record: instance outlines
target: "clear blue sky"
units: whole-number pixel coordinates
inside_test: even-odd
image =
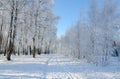
[[[63,36],[65,32],[70,25],[72,23],[73,23],[77,22],[80,18],[80,12],[83,11],[81,12],[86,13],[86,10],[87,12],[90,5],[90,1],[92,0],[55,0],[55,2],[54,11],[57,16],[60,16],[60,19],[57,26],[58,32],[57,30],[57,35],[59,38],[62,34]]]

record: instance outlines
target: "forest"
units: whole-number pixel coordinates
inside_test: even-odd
[[[11,60],[11,55],[31,55],[34,59],[37,53],[37,55],[44,54],[57,53],[64,54],[68,56],[71,56],[75,58],[82,59],[86,59],[88,63],[92,63],[98,65],[106,65],[109,63],[109,59],[111,56],[120,57],[120,38],[119,34],[120,24],[120,19],[119,4],[114,0],[103,0],[103,3],[100,3],[96,0],[92,0],[90,5],[89,12],[85,16],[81,11],[80,19],[75,23],[71,23],[65,34],[58,38],[56,32],[57,34],[57,28],[56,26],[60,18],[60,17],[54,14],[53,7],[54,7],[53,0],[1,0],[0,3],[0,54],[2,54],[6,57],[8,61]]]
[[[120,0],[0,0],[0,79],[120,79],[120,5]],[[62,35],[58,36],[59,29],[61,28],[63,32],[65,26],[68,22],[67,20],[73,20],[76,19],[69,19],[73,17],[71,16],[79,18],[77,19],[79,20],[71,22],[66,30]],[[76,12],[74,9],[79,9],[79,16],[71,14]],[[58,27],[58,25],[61,21],[63,26]],[[84,8],[80,8],[75,6],[84,6]],[[56,12],[59,12],[62,16],[57,15]],[[62,22],[61,20],[65,19],[65,22]],[[58,6],[55,10],[56,4]],[[66,21],[65,17],[68,16]],[[64,4],[69,4],[67,5]]]
[[[120,13],[119,8],[120,10],[119,3],[119,2],[115,0],[103,0],[103,2],[101,3],[99,3],[99,0],[92,0],[90,6],[89,10],[87,14],[87,15],[82,14],[82,12],[80,13],[80,17],[79,21],[75,23],[71,23],[69,28],[67,29],[66,33],[57,40],[59,48],[58,49],[61,53],[65,53],[69,56],[70,55],[76,58],[81,59],[86,59],[87,61],[88,62],[96,65],[100,65],[104,66],[109,64],[110,62],[110,57],[118,57],[118,61],[119,60],[120,54],[120,35]]]
[[[5,55],[7,59],[7,60],[11,60],[11,54],[18,55],[22,54],[25,55],[29,55],[27,54],[33,55],[33,58],[35,58],[36,53],[39,54],[43,53],[48,54],[49,52],[53,52],[53,51],[55,47],[56,33],[57,30],[56,25],[59,17],[58,17],[54,15],[52,7],[53,7],[52,0],[0,0],[0,53]]]

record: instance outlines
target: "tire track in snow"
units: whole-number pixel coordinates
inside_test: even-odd
[[[69,66],[64,66],[63,70],[64,68],[64,71],[66,71],[66,73],[64,73],[64,75],[66,78],[67,79],[74,79],[71,74],[72,73],[68,72],[70,70]],[[63,59],[67,57],[64,56],[56,56],[55,58],[57,65],[60,65],[61,63],[65,63],[65,59],[63,62]],[[69,62],[68,60],[67,62]],[[62,61],[61,62],[61,60],[62,60]]]
[[[48,72],[47,71],[49,67],[48,66],[52,58],[52,57],[53,56],[49,55],[46,57],[48,58],[45,63],[44,68],[42,73],[43,75],[41,79],[47,79],[47,74]]]

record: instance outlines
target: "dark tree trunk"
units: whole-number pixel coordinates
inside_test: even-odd
[[[35,38],[33,38],[33,58],[35,58],[36,51],[35,44]]]
[[[7,60],[10,61],[11,59],[11,55],[13,51],[13,47],[14,47],[13,43],[10,41],[9,47],[6,55]]]
[[[32,54],[31,46],[29,47],[30,53],[31,56]]]
[[[16,34],[17,21],[18,13],[18,1],[16,2],[13,0],[12,3],[11,16],[10,29],[10,34],[9,32],[10,39],[9,46],[6,54],[8,55],[6,56],[8,61],[11,60],[11,55],[14,50],[15,52],[14,47],[14,41]]]
[[[11,60],[11,56],[13,49],[13,35],[12,37],[13,29],[12,31],[13,26],[14,14],[13,10],[14,12],[14,0],[13,1],[13,3],[11,12],[11,16],[10,29],[9,38],[10,36],[8,51],[7,49],[6,56],[7,60],[10,61]]]
[[[36,55],[35,52],[36,54],[35,47],[34,45],[33,52],[33,57],[34,59]]]
[[[38,55],[42,54],[41,53],[41,49],[42,48],[38,49]]]

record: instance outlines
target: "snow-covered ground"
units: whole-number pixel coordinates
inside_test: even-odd
[[[50,54],[52,55],[41,55],[34,59],[30,56],[12,56],[13,61],[6,61],[5,58],[6,57],[0,56],[0,79],[120,79],[120,66],[119,68],[118,64],[113,65],[112,63],[111,65],[104,67],[97,67],[94,65],[86,63],[86,61],[84,60],[79,60],[71,58],[66,57],[62,55],[54,54]]]

